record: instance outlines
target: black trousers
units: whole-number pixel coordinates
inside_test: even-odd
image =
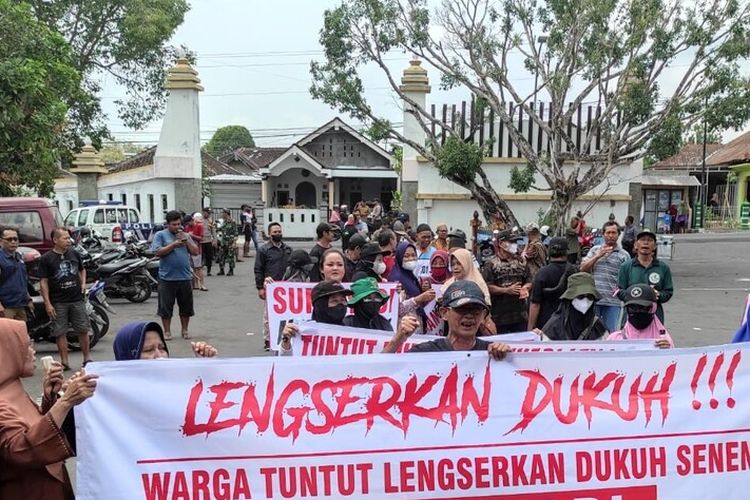
[[[210,273],[214,257],[214,249],[213,244],[209,242],[210,243],[202,243],[201,246],[202,248],[203,264],[207,269],[207,273]]]

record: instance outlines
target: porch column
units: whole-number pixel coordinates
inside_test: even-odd
[[[264,207],[268,207],[268,197],[267,193],[268,185],[268,180],[264,178],[264,179],[261,180],[261,200],[263,203]]]
[[[334,199],[335,201],[335,180],[331,177],[328,181],[328,205],[329,211],[333,210],[335,204]]]

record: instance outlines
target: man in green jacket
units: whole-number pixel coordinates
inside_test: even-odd
[[[661,322],[664,323],[664,314],[662,305],[670,300],[674,291],[671,270],[666,263],[655,258],[654,254],[656,247],[656,236],[652,231],[644,230],[639,233],[636,238],[636,256],[631,260],[627,261],[620,267],[618,279],[618,291],[617,295],[620,300],[624,300],[626,289],[635,284],[647,284],[655,290],[657,298],[657,309],[656,313]]]

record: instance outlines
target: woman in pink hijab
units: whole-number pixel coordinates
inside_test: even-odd
[[[654,339],[657,348],[669,348],[674,347],[673,339],[656,315],[657,300],[656,291],[644,284],[637,284],[629,287],[625,293],[625,309],[627,316],[627,320],[622,330],[610,334],[606,340]]]

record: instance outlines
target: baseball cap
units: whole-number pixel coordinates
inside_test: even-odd
[[[650,286],[643,284],[635,284],[626,289],[625,293],[624,302],[625,306],[633,304],[645,306],[650,306],[657,300],[655,292]]]
[[[540,233],[545,236],[547,236],[549,235],[550,227],[549,225],[542,225],[540,229]]]
[[[483,292],[477,284],[471,281],[465,280],[457,280],[447,287],[442,297],[442,303],[444,307],[455,308],[471,304],[477,304],[482,306],[488,308]]]
[[[378,255],[383,255],[385,256],[390,255],[391,252],[386,250],[382,250],[378,244],[373,242],[364,244],[361,248],[360,258],[363,260],[369,260],[373,259]]]
[[[404,223],[399,220],[393,223],[392,229],[395,233],[401,236],[407,235],[406,234],[406,232]]]
[[[354,249],[363,247],[367,242],[367,238],[360,233],[356,233],[349,238],[348,243],[348,249]]]
[[[345,288],[340,284],[329,281],[320,281],[312,290],[312,301],[314,302],[321,298],[340,293],[347,295],[351,295],[354,293],[352,291]]]
[[[502,231],[498,231],[494,233],[494,235],[497,241],[517,241],[523,238],[512,230],[504,230]]]
[[[656,241],[657,238],[655,233],[648,229],[644,229],[638,233],[636,237],[636,241],[642,238],[643,237],[649,237]]]
[[[563,237],[554,237],[549,240],[549,244],[548,249],[551,257],[558,257],[567,255],[569,248],[567,239]]]
[[[540,229],[537,223],[533,222],[531,222],[526,226],[525,231],[528,233],[534,231],[539,231]]]

